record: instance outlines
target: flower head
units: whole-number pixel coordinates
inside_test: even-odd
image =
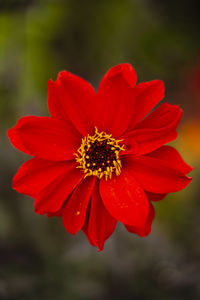
[[[192,179],[185,175],[193,169],[184,162],[179,153],[172,146],[163,146],[177,137],[176,129],[182,115],[182,111],[178,106],[167,103],[162,104],[152,112],[150,111],[164,98],[164,86],[162,81],[156,80],[136,85],[136,73],[130,64],[120,64],[110,69],[103,78],[96,93],[90,84],[79,77],[65,71],[59,73],[56,83],[49,79],[48,86],[48,105],[51,117],[40,117],[28,116],[20,119],[15,127],[8,131],[8,135],[12,144],[18,149],[34,157],[23,164],[19,169],[13,180],[13,188],[19,192],[35,198],[35,212],[49,216],[61,216],[66,229],[70,234],[75,234],[82,229],[87,236],[91,244],[102,250],[106,239],[112,234],[118,221],[123,223],[128,231],[144,236],[150,233],[155,210],[151,202],[161,200],[167,193],[179,191],[186,187]]]

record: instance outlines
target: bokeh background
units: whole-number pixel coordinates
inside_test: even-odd
[[[199,1],[189,0],[123,0],[84,0],[0,0],[0,299],[58,299],[80,300],[121,299],[134,300],[153,299],[157,300],[200,299],[200,189],[199,185],[200,149],[200,22],[198,5]],[[48,115],[47,106],[47,80],[51,78],[55,80],[58,72],[65,69],[81,76],[88,80],[97,88],[103,74],[112,66],[124,62],[130,62],[136,69],[139,82],[155,79],[165,80],[166,90],[166,100],[173,104],[179,104],[185,112],[179,130],[179,138],[174,144],[179,150],[186,161],[196,167],[192,173],[193,181],[184,191],[167,196],[163,201],[155,203],[156,215],[151,235],[146,238],[141,238],[129,233],[119,224],[113,236],[106,242],[104,252],[98,253],[96,249],[90,246],[82,232],[73,237],[67,234],[59,218],[48,218],[34,214],[33,199],[18,194],[11,189],[12,178],[20,164],[29,158],[10,146],[6,132],[9,127],[13,127],[17,119],[25,115]]]

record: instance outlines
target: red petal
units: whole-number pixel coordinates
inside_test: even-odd
[[[98,247],[97,243],[94,242],[91,238],[91,237],[88,233],[88,224],[89,220],[90,208],[91,200],[90,202],[87,209],[85,221],[83,228],[82,226],[82,231],[84,232],[87,237],[89,241],[92,246]]]
[[[132,119],[133,113],[134,103],[133,88],[136,82],[136,74],[134,70],[131,65],[127,64],[120,64],[110,69],[103,78],[100,84],[97,94],[96,114],[95,123],[98,129],[103,131],[112,133],[114,137],[119,137],[128,127]]]
[[[48,85],[48,103],[50,114],[54,117],[60,119],[66,120],[70,120],[83,136],[87,135],[93,128],[94,126],[92,121],[93,117],[93,112],[95,96],[95,92],[92,86],[87,82],[81,78],[66,71],[62,71],[64,72],[60,72],[56,81],[49,80]]]
[[[67,174],[71,174],[72,170],[76,168],[75,163],[70,161],[66,162],[58,162],[48,161],[37,158],[33,158],[24,163],[19,169],[13,180],[13,184],[12,187],[20,193],[28,195],[34,197],[41,192],[44,188],[50,184],[59,177]],[[78,175],[81,179],[83,175],[80,171],[76,169]]]
[[[177,126],[178,121],[179,122],[182,115],[182,111],[178,105],[172,105],[166,102],[162,104],[151,113],[143,120],[137,125],[137,129],[154,128],[163,128],[169,126],[174,120],[174,126]]]
[[[67,160],[74,159],[74,153],[80,145],[81,141],[81,137],[74,127],[69,123],[60,120],[56,120],[49,117],[42,117],[28,116],[20,119],[15,127],[8,131],[8,135],[13,146],[22,151],[30,155],[38,157],[43,159],[50,160]]]
[[[19,150],[25,153],[27,153],[27,149],[24,146],[21,139],[17,133],[16,132],[15,127],[13,128],[8,130],[7,133],[10,141],[12,145],[18,149]]]
[[[148,235],[151,231],[151,228],[152,222],[155,216],[155,211],[153,206],[150,202],[150,208],[148,217],[144,226],[142,227],[129,226],[125,225],[126,228],[129,232],[138,234],[139,236],[144,237]]]
[[[159,201],[166,197],[167,194],[158,194],[145,191],[147,198],[151,201]]]
[[[84,231],[88,238],[91,243],[99,248],[99,251],[103,250],[104,246],[105,240],[108,239],[113,232],[116,226],[117,221],[112,217],[106,209],[102,201],[101,197],[99,193],[99,188],[97,184],[96,185],[93,192],[91,202],[89,213],[89,215],[86,226],[84,226]]]
[[[152,81],[146,82],[138,84],[134,89],[135,100],[135,104],[133,120],[131,125],[130,127],[132,128],[150,112],[164,97],[164,84],[162,81],[158,80],[154,80]]]
[[[63,223],[67,231],[72,234],[76,234],[83,226],[85,221],[87,207],[93,190],[96,178],[93,176],[89,176],[80,183],[70,197],[67,202],[63,209]]]
[[[182,115],[182,110],[176,105],[172,105],[165,103],[159,107],[146,118],[140,124],[136,129],[128,133],[122,137],[127,145],[129,145],[129,153],[131,150],[140,155],[145,154],[151,152],[165,144],[171,141],[177,137],[176,128],[179,122]],[[125,152],[121,154],[127,154]]]
[[[84,175],[79,171],[81,170],[76,169],[73,164],[69,163],[67,167],[67,163],[66,162],[65,172],[61,173],[63,174],[57,175],[53,181],[49,181],[49,184],[45,186],[46,187],[42,189],[40,193],[36,195],[35,204],[35,212],[39,214],[51,214],[59,211],[62,206],[67,198],[77,185],[82,179]],[[54,171],[56,171],[55,168]],[[52,173],[51,176],[52,178]],[[64,171],[64,167],[63,170]]]
[[[147,156],[140,156],[128,155],[123,157],[123,167],[127,169],[137,180],[145,190],[154,193],[162,194],[166,193],[175,192],[183,189],[191,182],[191,178],[186,176],[178,170],[174,168],[170,167],[168,163],[160,159],[155,158]]]
[[[100,193],[104,204],[109,213],[117,220],[125,224],[138,227],[143,227],[149,212],[149,203],[143,190],[141,187],[131,174],[122,169],[122,173],[118,176],[113,176],[112,179],[107,181],[103,179],[100,182]]]
[[[168,163],[168,167],[169,166],[175,169],[186,175],[187,174],[193,170],[193,168],[186,163],[182,158],[178,151],[174,148],[170,146],[162,146],[162,147],[146,155],[149,157],[160,159]]]

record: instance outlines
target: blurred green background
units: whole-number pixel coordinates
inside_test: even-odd
[[[200,299],[200,201],[199,177],[200,139],[200,21],[198,5],[200,1],[160,0],[84,0],[0,0],[0,180],[0,299],[67,299],[71,300],[94,299],[128,299],[134,300],[153,299],[157,300]],[[50,77],[55,80],[58,72],[65,69],[81,76],[88,80],[97,88],[103,74],[112,66],[124,62],[130,62],[136,69],[139,82],[155,79],[163,79],[166,85],[166,100],[171,103],[180,105],[185,112],[180,127],[178,140],[174,143],[186,161],[196,167],[192,173],[193,181],[184,191],[169,196],[159,203],[155,203],[156,215],[151,235],[144,239],[130,234],[119,224],[114,234],[106,243],[103,252],[98,253],[96,249],[90,246],[82,232],[72,237],[65,230],[59,218],[48,218],[36,215],[33,210],[33,200],[17,193],[11,189],[12,178],[18,168],[28,157],[17,151],[9,144],[6,132],[9,127],[13,127],[17,119],[25,115],[48,115],[47,106],[47,81]]]

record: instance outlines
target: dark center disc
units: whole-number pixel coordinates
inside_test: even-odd
[[[114,166],[113,161],[117,159],[116,158],[115,150],[110,150],[115,146],[107,144],[107,141],[105,140],[100,142],[98,141],[93,142],[95,143],[90,143],[90,147],[89,150],[87,150],[85,154],[86,166],[93,171],[98,170],[100,167],[102,171],[106,170],[108,166],[109,167]]]

